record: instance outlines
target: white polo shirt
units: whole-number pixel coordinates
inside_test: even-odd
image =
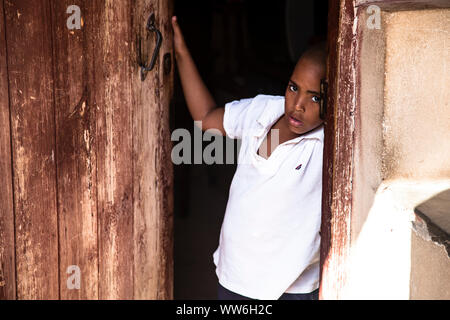
[[[213,256],[219,283],[225,288],[241,295],[256,299],[276,300],[285,292],[292,293],[310,293],[319,287],[319,257],[321,214],[323,143],[323,125],[308,133],[280,144],[267,159],[258,155],[257,150],[271,127],[284,114],[284,96],[259,95],[254,98],[238,100],[226,104],[223,125],[228,137],[242,139],[238,159],[238,166],[231,184],[227,206],[220,234],[219,245]]]

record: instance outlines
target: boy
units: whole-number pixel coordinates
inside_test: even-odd
[[[254,98],[230,102],[223,108],[218,107],[201,78],[189,52],[176,18],[172,17],[175,53],[185,99],[194,121],[202,121],[202,130],[215,128],[228,137],[242,139],[237,169],[232,182],[218,247],[213,256],[218,278],[218,299],[317,299],[319,282],[319,256],[321,212],[323,136],[323,120],[319,117],[320,79],[325,77],[325,50],[317,47],[308,51],[300,58],[289,81],[284,97],[279,96],[259,95]]]

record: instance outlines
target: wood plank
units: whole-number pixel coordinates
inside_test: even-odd
[[[93,61],[94,67],[94,81],[91,86],[93,103],[92,107],[96,109],[97,191],[98,236],[99,242],[99,299],[132,299],[134,290],[133,285],[133,265],[133,170],[132,155],[133,151],[132,128],[132,114],[133,110],[131,77],[133,70],[129,56],[131,43],[131,7],[132,1],[93,0],[89,2],[92,13],[90,21],[94,51]]]
[[[327,123],[325,127],[323,205],[321,233],[321,274],[320,299],[339,299],[343,287],[346,281],[346,266],[350,245],[350,221],[352,212],[353,166],[355,110],[358,104],[357,89],[358,85],[356,57],[358,53],[356,30],[353,30],[353,22],[356,16],[352,0],[331,1],[329,7],[328,45],[329,49],[328,73],[329,93]]]
[[[139,36],[142,40],[142,55],[148,63],[151,58],[156,42],[156,34],[145,30],[146,23],[151,13],[155,13],[155,25],[162,34],[163,40],[154,69],[148,73],[144,82],[140,80],[139,68],[135,67],[133,73],[133,94],[134,100],[133,125],[134,147],[133,159],[135,180],[134,189],[134,251],[135,259],[134,263],[135,273],[134,279],[135,299],[173,299],[173,206],[172,202],[173,186],[172,162],[170,157],[169,106],[173,91],[172,31],[170,21],[173,12],[172,1],[156,1],[142,0],[136,1],[133,10],[133,33]],[[137,61],[137,38],[133,43],[133,57]]]
[[[133,61],[135,62],[133,70],[133,140],[133,148],[134,186],[133,192],[134,204],[134,279],[134,299],[156,299],[156,289],[158,285],[158,265],[156,258],[157,243],[155,238],[158,232],[157,217],[158,212],[155,187],[156,175],[156,151],[158,147],[156,138],[159,134],[157,130],[158,117],[157,110],[158,104],[156,97],[154,84],[155,80],[155,69],[146,74],[146,80],[142,82],[140,76],[140,69],[137,65],[138,61],[138,56],[139,39],[141,39],[142,57],[147,63],[151,57],[151,51],[155,47],[155,33],[149,33],[145,28],[148,17],[151,12],[155,13],[157,4],[153,1],[136,1],[133,10],[133,32],[136,36],[133,42]]]
[[[172,166],[170,158],[169,106],[173,90],[173,68],[170,17],[172,13],[172,2],[152,0],[118,2],[108,1],[42,1],[30,3],[26,1],[5,1],[8,49],[14,55],[6,57],[10,71],[11,115],[2,108],[2,123],[11,119],[12,147],[14,175],[11,196],[15,194],[17,258],[17,292],[7,294],[20,299],[152,299],[171,299],[173,295],[172,211]],[[153,9],[165,38],[154,70],[145,82],[140,81],[136,58],[135,28],[141,8]],[[83,13],[85,28],[71,32],[66,29],[67,5],[79,5]],[[68,290],[66,267],[75,264],[81,271],[81,290]],[[8,135],[2,133],[2,154],[7,152]],[[15,242],[9,226],[9,240],[1,240],[10,245]],[[10,261],[8,274],[14,275],[14,261]],[[8,235],[3,230],[8,220],[4,219],[0,236]],[[8,224],[13,223],[12,209]],[[148,17],[143,12],[144,26]],[[3,125],[3,130],[8,134],[9,128]],[[9,205],[2,198],[2,205]]]
[[[173,90],[174,86],[173,79],[174,62],[171,18],[173,14],[173,1],[159,0],[160,29],[165,38],[161,47],[161,51],[159,63],[159,85],[157,86],[160,94],[158,99],[160,115],[159,146],[157,161],[157,175],[159,183],[158,195],[159,211],[159,233],[160,253],[157,258],[161,265],[159,273],[159,286],[157,289],[157,299],[173,299],[173,238],[173,166],[171,158],[171,151],[172,147],[169,120],[169,114],[170,106],[173,102]]]
[[[92,11],[83,0],[60,0],[51,2],[52,10],[54,68],[55,72],[56,154],[58,189],[60,261],[60,285],[61,299],[98,299],[98,267],[96,187],[95,110],[92,106],[92,86],[93,82],[92,71],[93,47],[92,40]],[[81,11],[82,24],[81,29],[68,30],[66,21],[71,14],[67,14],[67,8],[72,5],[77,5]],[[67,285],[67,280],[73,273],[67,274],[68,266],[77,266],[80,271],[80,289]]]
[[[7,68],[6,34],[3,7],[3,3],[0,4],[0,101],[0,160],[0,175],[2,178],[2,192],[0,192],[0,300],[7,299],[16,299],[15,266],[15,250],[14,227],[13,191],[12,180],[11,146],[10,125],[9,90],[8,85]]]
[[[4,1],[7,34],[6,39],[8,47],[8,64],[12,133],[13,167],[16,243],[17,299],[59,299],[58,272],[58,236],[56,194],[55,151],[55,134],[54,115],[51,25],[42,21],[51,21],[49,1],[36,1],[18,0],[16,1]]]
[[[337,84],[337,71],[338,61],[337,40],[339,29],[339,19],[340,1],[336,1],[330,0],[328,10],[327,43],[327,50],[328,54],[327,63],[327,75],[328,89],[327,112],[324,127],[324,142],[323,165],[322,205],[321,239],[320,260],[320,284],[319,299],[323,299],[326,287],[325,280],[328,280],[328,271],[329,257],[331,245],[331,219],[332,215],[331,208],[332,201],[333,171],[335,143],[335,115],[335,107]]]

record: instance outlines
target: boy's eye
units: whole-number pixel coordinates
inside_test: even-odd
[[[320,102],[320,97],[316,96],[313,96],[312,98],[313,102],[317,103]]]
[[[297,87],[291,84],[287,87],[289,87],[290,91],[296,92],[297,91]]]

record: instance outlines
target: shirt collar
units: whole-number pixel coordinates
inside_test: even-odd
[[[255,130],[255,136],[260,137],[267,130],[285,113],[284,97],[279,96],[283,99],[268,100],[261,115],[256,120],[259,124],[259,130]],[[316,128],[298,137],[285,142],[285,144],[293,143],[297,143],[304,139],[317,139],[323,142],[324,136],[323,124]]]
[[[266,103],[263,111],[260,116],[257,120],[258,123],[264,127],[264,129],[270,126],[283,115],[285,106],[284,105],[284,97],[282,97],[282,99],[271,100],[267,100],[267,103]]]
[[[291,143],[295,143],[299,142],[304,139],[315,139],[319,140],[323,142],[324,140],[324,125],[322,124],[320,125],[314,129],[296,138],[290,140],[286,142],[286,144]]]
[[[279,99],[268,99],[260,116],[256,120],[259,125],[254,132],[254,136],[258,137],[262,136],[265,132],[267,130],[283,115],[284,111],[284,97],[280,96]]]

